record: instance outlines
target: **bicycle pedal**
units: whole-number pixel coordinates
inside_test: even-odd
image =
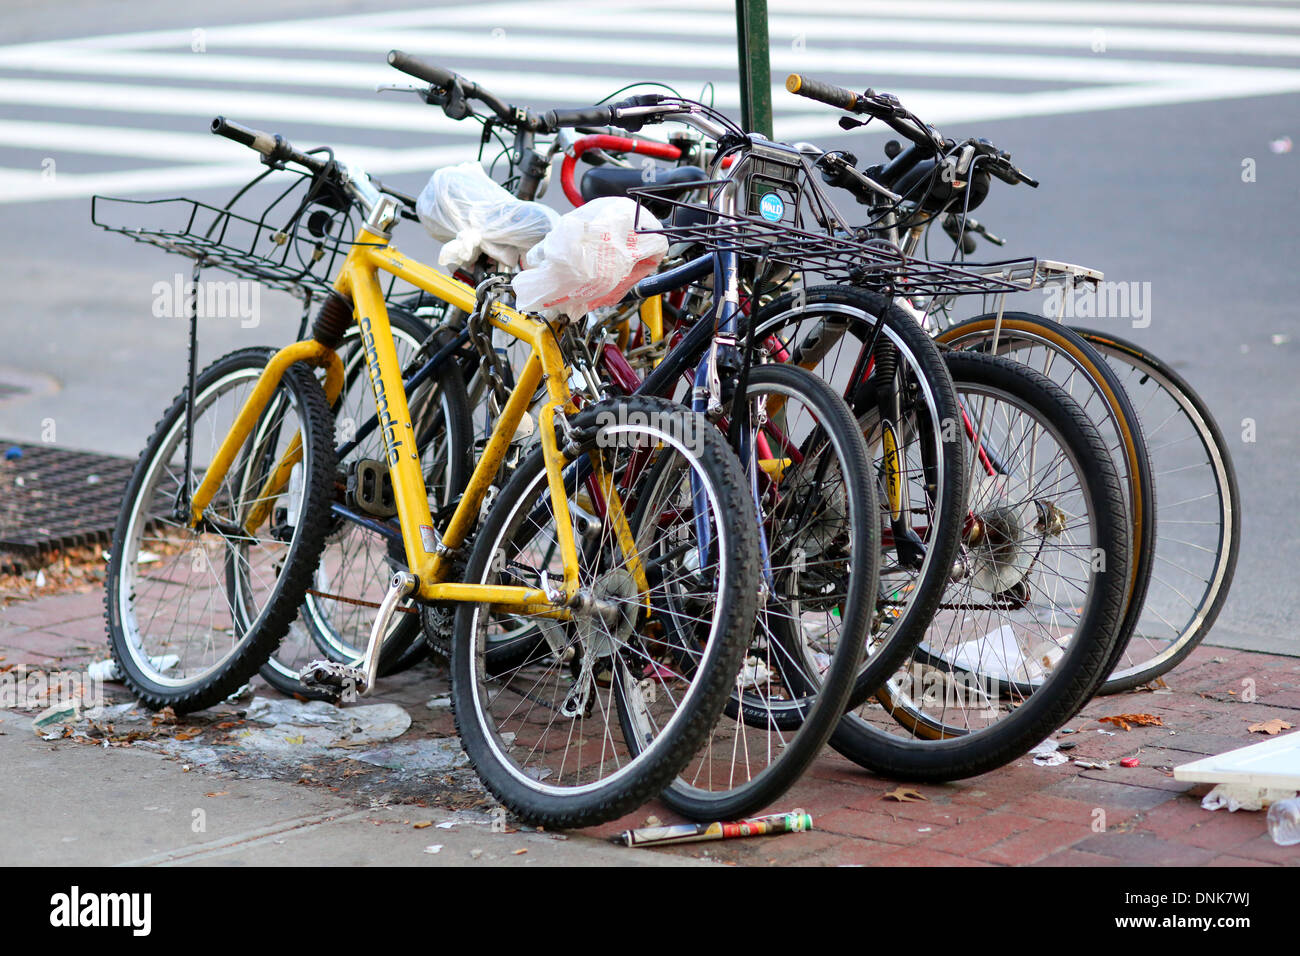
[[[366,691],[366,671],[362,668],[319,659],[308,664],[299,672],[299,680],[310,689],[330,693],[334,700],[347,702],[355,700]]]

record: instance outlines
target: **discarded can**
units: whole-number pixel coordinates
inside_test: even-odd
[[[640,828],[626,831],[612,838],[612,842],[629,847],[678,844],[805,831],[813,829],[812,817],[801,810],[797,809],[791,813],[767,815],[734,822],[717,822],[706,824],[687,824]]]

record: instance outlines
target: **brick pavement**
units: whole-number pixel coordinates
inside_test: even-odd
[[[940,785],[913,785],[927,800],[902,804],[883,798],[897,784],[870,775],[828,749],[774,810],[802,807],[814,816],[814,832],[775,838],[719,842],[654,851],[701,857],[739,865],[798,864],[806,865],[1263,866],[1300,864],[1300,847],[1278,848],[1266,834],[1263,813],[1202,811],[1198,802],[1209,787],[1174,781],[1172,766],[1265,739],[1246,730],[1249,724],[1277,716],[1300,728],[1300,659],[1202,646],[1166,679],[1170,693],[1141,692],[1096,700],[1067,727],[1076,731],[1070,756],[1117,762],[1110,770],[1081,769],[1072,762],[1056,767],[1035,766],[1029,757],[977,778]],[[92,591],[37,599],[0,608],[0,666],[72,670],[104,655],[101,596]],[[385,683],[375,698],[404,704],[416,719],[408,734],[450,735],[450,715],[423,707],[430,695],[446,688],[445,674],[432,667]],[[652,803],[621,820],[583,832],[604,838],[655,815],[667,823],[677,819],[664,806]],[[1130,712],[1160,715],[1165,727],[1136,727],[1128,732],[1096,722],[1098,716]],[[1117,760],[1137,756],[1140,767],[1119,768]],[[435,791],[427,797],[431,806],[440,803]]]

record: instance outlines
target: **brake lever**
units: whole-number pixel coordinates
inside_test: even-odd
[[[421,87],[411,84],[395,84],[381,83],[376,86],[375,92],[379,93],[386,92],[391,92],[412,93],[423,99],[427,97],[429,87]]]

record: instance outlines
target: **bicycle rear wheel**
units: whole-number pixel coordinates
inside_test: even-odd
[[[882,687],[877,699],[847,714],[831,738],[832,746],[867,769],[901,779],[945,781],[987,772],[1017,758],[1062,725],[1084,705],[1104,677],[1122,620],[1129,562],[1127,517],[1118,477],[1098,431],[1075,401],[1042,375],[999,357],[952,351],[946,358],[963,405],[963,430],[971,444],[970,508],[961,553],[939,609],[909,662]]]
[[[375,614],[394,570],[405,568],[405,554],[401,544],[348,519],[328,515],[328,536],[298,619],[293,622],[288,635],[261,671],[262,677],[284,693],[328,700],[329,692],[308,687],[297,678],[301,669],[318,658],[350,663],[364,653]],[[469,409],[459,368],[449,361],[407,397],[431,506],[435,511],[457,499],[468,479],[470,462]],[[357,325],[351,325],[339,350],[345,373],[344,389],[336,403],[335,415],[340,441],[349,443],[374,411],[374,399]],[[387,676],[412,665],[428,655],[415,603],[407,599],[392,618],[381,649],[380,676]],[[389,316],[399,362],[405,370],[415,359],[433,330],[405,311],[391,307]],[[376,431],[362,438],[340,463],[341,469],[361,459],[385,460],[381,435]]]
[[[1146,423],[1156,483],[1161,484],[1152,582],[1137,626],[1100,692],[1107,694],[1131,689],[1165,674],[1187,657],[1213,626],[1230,589],[1240,545],[1241,505],[1235,472],[1225,438],[1204,401],[1179,374],[1143,347],[1110,334],[1075,328],[1076,332],[1098,350],[1117,372]]]
[[[634,397],[595,404],[573,419],[573,456],[568,467],[590,476],[566,495],[570,513],[593,515],[577,529],[580,600],[564,621],[541,615],[521,640],[529,653],[505,667],[489,667],[488,654],[504,659],[495,634],[520,632],[521,609],[503,613],[486,604],[463,604],[457,611],[452,652],[452,692],[457,724],[467,753],[487,788],[518,817],[551,827],[587,826],[617,817],[660,792],[698,750],[729,694],[753,625],[758,591],[757,520],[740,466],[714,425],[664,400]],[[558,537],[541,449],[518,466],[477,533],[464,580],[543,588],[565,580],[563,565],[551,545]],[[664,459],[681,475],[648,503],[641,501],[643,477]],[[621,534],[613,489],[629,515],[640,509],[665,520],[645,522],[632,537]]]
[[[310,369],[300,364],[290,365],[197,527],[188,526],[189,500],[274,351],[255,347],[231,353],[215,361],[196,377],[189,477],[186,481],[186,404],[184,392],[163,415],[136,466],[126,490],[114,534],[105,591],[109,644],[129,688],[149,708],[172,707],[178,714],[203,709],[224,699],[249,679],[267,659],[288,630],[309,585],[326,535],[325,523],[306,519],[328,509],[335,469],[333,421],[322,390]],[[270,477],[282,461],[293,460],[295,442],[299,449],[286,483],[271,488],[272,501],[263,498]],[[266,518],[255,528],[246,527],[252,508],[269,504]]]

